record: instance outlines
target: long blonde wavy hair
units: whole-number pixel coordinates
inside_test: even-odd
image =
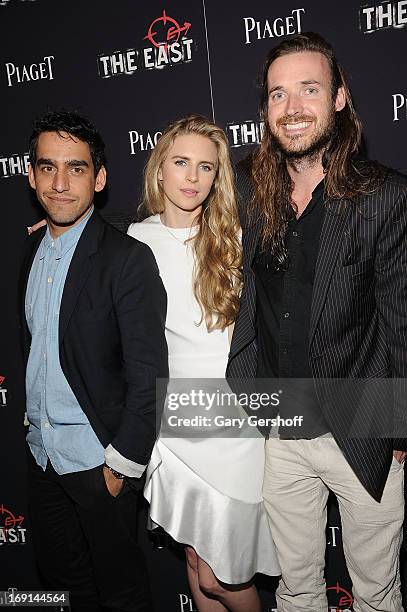
[[[193,290],[201,309],[202,315],[200,323],[204,320],[208,330],[223,329],[235,321],[239,310],[239,298],[241,286],[241,248],[239,236],[240,227],[239,223],[234,182],[234,175],[229,154],[228,142],[224,131],[205,117],[198,115],[190,115],[169,125],[158,140],[145,168],[143,200],[141,206],[141,213],[147,212],[152,215],[164,212],[165,204],[163,188],[158,178],[159,170],[177,136],[184,135],[198,135],[206,137],[214,143],[217,149],[218,159],[215,177],[209,194],[204,202],[198,220],[198,232],[190,239],[194,255]]]

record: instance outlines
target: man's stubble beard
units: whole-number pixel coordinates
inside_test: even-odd
[[[46,213],[47,219],[49,219],[54,226],[59,227],[69,227],[73,225],[82,217],[86,215],[94,203],[92,201],[87,207],[87,208],[81,211],[79,210],[71,212],[73,213],[69,217],[61,218],[57,218],[44,206]]]
[[[320,162],[323,153],[327,148],[336,134],[337,121],[337,113],[333,104],[327,116],[325,123],[317,133],[313,137],[310,143],[298,149],[290,149],[290,144],[286,145],[277,134],[270,129],[272,147],[279,152],[284,160],[290,165],[294,166],[299,163],[305,162],[308,166],[312,166]]]

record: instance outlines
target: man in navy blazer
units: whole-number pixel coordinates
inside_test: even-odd
[[[21,327],[27,368],[26,377],[29,459],[29,494],[34,547],[45,588],[70,592],[71,610],[86,611],[115,610],[148,612],[152,609],[144,559],[136,539],[136,509],[138,495],[156,434],[156,380],[168,376],[167,349],[164,332],[166,296],[153,254],[147,246],[122,234],[103,221],[93,207],[94,194],[105,188],[106,176],[103,141],[91,122],[75,113],[52,111],[36,121],[30,143],[29,181],[46,213],[47,226],[33,234],[27,241],[21,279]]]

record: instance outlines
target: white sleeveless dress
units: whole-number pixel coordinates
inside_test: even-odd
[[[264,464],[264,440],[259,433],[258,437],[158,438],[148,467],[144,494],[150,505],[150,519],[160,526],[178,542],[192,546],[200,557],[206,561],[220,581],[231,584],[248,582],[256,572],[279,576],[280,570],[261,494]],[[162,224],[159,215],[154,215],[142,222],[129,225],[128,234],[149,245],[155,255],[168,298],[166,336],[168,345],[170,378],[224,379],[229,350],[228,333],[217,330],[208,333],[205,323],[197,324],[201,318],[201,310],[194,296],[192,286],[193,258],[191,243],[184,244],[194,230],[189,228],[169,228]]]

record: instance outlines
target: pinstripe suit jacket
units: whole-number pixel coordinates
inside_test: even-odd
[[[382,438],[341,438],[343,419],[349,418],[349,409],[353,405],[328,396],[324,391],[323,379],[407,378],[407,178],[390,171],[384,182],[376,192],[357,201],[328,201],[322,230],[314,280],[309,337],[309,361],[322,411],[343,453],[359,479],[371,495],[377,500],[381,498],[392,458],[392,449],[407,450],[405,418],[401,424],[403,438],[395,440]],[[241,305],[232,340],[227,371],[227,378],[255,378],[257,363],[256,332],[256,295],[254,274],[251,266],[261,231],[261,222],[249,223],[244,212],[251,195],[251,185],[247,174],[239,172],[237,186],[239,195],[243,233],[243,265],[244,283],[241,299]],[[367,421],[372,418],[370,404],[363,405],[363,398],[356,407],[359,417]],[[381,405],[380,410],[385,415],[387,406]]]

